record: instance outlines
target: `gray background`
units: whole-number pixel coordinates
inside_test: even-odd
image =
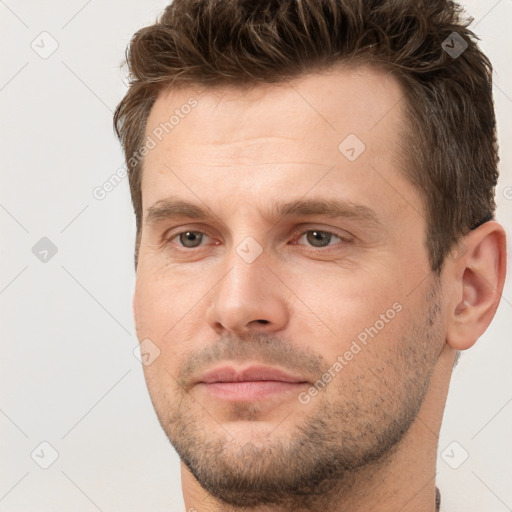
[[[132,353],[137,344],[130,306],[134,283],[133,257],[134,223],[126,178],[100,201],[92,193],[123,166],[122,153],[112,131],[112,112],[126,90],[123,72],[118,68],[130,37],[139,28],[153,22],[166,4],[165,0],[66,1],[0,0],[0,39],[2,59],[0,70],[1,157],[0,224],[2,233],[0,279],[1,339],[0,374],[0,511],[157,511],[176,512],[183,510],[178,459],[159,426],[147,393],[140,363]],[[442,491],[444,511],[512,511],[512,386],[510,329],[512,310],[512,292],[509,279],[495,321],[473,349],[463,354],[454,373],[440,439],[437,482]],[[495,67],[495,94],[502,151],[501,180],[497,190],[498,218],[512,233],[512,74],[510,64],[512,57],[512,0],[464,3],[476,20],[474,27]],[[45,237],[58,249],[53,256],[51,247]]]

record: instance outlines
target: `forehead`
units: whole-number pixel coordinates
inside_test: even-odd
[[[221,144],[231,144],[241,139],[288,135],[314,140],[316,134],[321,136],[330,130],[337,139],[347,131],[365,135],[386,119],[384,124],[389,126],[402,119],[400,103],[404,95],[400,84],[389,72],[369,66],[345,67],[340,65],[325,71],[306,75],[282,83],[253,85],[248,88],[229,86],[204,87],[194,86],[161,91],[152,108],[146,126],[146,135],[150,135],[162,123],[170,122],[169,131],[162,134],[164,138],[171,133],[177,145],[184,141],[180,138],[189,136],[186,130],[179,129],[185,119],[188,129],[199,130],[202,143]],[[198,105],[189,109],[190,102],[196,100]],[[218,124],[212,125],[213,119]]]
[[[164,91],[157,98],[146,123],[146,140],[152,139],[154,146],[144,158],[142,188],[144,210],[167,195],[183,195],[193,200],[194,190],[217,192],[219,198],[253,197],[272,196],[269,191],[274,189],[279,196],[286,192],[304,194],[314,186],[317,191],[331,189],[361,195],[361,182],[369,190],[373,184],[384,200],[396,194],[382,186],[385,179],[396,178],[402,154],[400,146],[404,117],[402,105],[405,100],[401,86],[392,75],[384,71],[368,67],[348,68],[340,67],[316,74],[310,74],[285,83],[257,85],[249,89],[230,87],[201,88],[197,86]]]

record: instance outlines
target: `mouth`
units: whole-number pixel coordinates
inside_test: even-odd
[[[273,396],[300,392],[303,387],[309,384],[304,378],[292,375],[280,369],[263,366],[250,366],[242,369],[231,366],[223,366],[212,370],[203,375],[195,384],[205,390],[210,396],[229,401],[252,401],[261,400]]]

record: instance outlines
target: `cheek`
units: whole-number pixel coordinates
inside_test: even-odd
[[[197,349],[198,345],[202,340],[201,333],[205,332],[205,309],[208,297],[208,291],[213,286],[195,277],[180,277],[177,273],[161,272],[146,271],[142,268],[138,270],[134,298],[134,309],[138,340],[142,343],[146,338],[158,346],[159,356],[150,366],[143,367],[147,379],[157,382],[162,378],[167,379],[177,375],[180,362],[188,355]]]
[[[134,310],[138,327],[149,337],[153,336],[157,339],[162,339],[169,336],[173,328],[180,322],[180,327],[189,320],[194,309],[200,307],[200,300],[205,294],[204,285],[189,279],[182,279],[175,275],[171,276],[171,272],[155,272],[140,268],[137,273],[137,277],[134,298]]]
[[[139,337],[160,338],[167,323],[167,330],[172,319],[168,315],[171,310],[169,302],[170,298],[161,282],[150,279],[145,279],[143,274],[138,272],[136,283],[134,298],[134,311]]]
[[[399,286],[394,277],[390,277],[389,269],[381,272],[346,272],[316,273],[310,276],[303,274],[300,279],[296,278],[292,282],[299,283],[294,290],[299,300],[297,307],[303,302],[312,311],[318,316],[322,323],[329,327],[328,335],[342,344],[356,337],[367,328],[372,327],[377,321],[380,328],[382,322],[386,322],[386,327],[397,315],[397,309],[402,309],[404,305],[404,294],[399,292]]]
[[[417,342],[416,337],[411,331],[413,320],[423,319],[422,305],[416,302],[421,297],[421,293],[409,294],[403,290],[407,288],[404,280],[400,281],[397,273],[382,269],[376,272],[358,273],[324,277],[313,286],[308,286],[307,280],[303,280],[298,294],[302,294],[303,300],[320,318],[330,329],[321,331],[326,335],[319,335],[319,331],[311,330],[306,322],[298,329],[303,343],[311,344],[315,338],[314,349],[324,357],[335,376],[344,375],[345,377],[335,379],[338,383],[333,389],[346,385],[347,380],[357,382],[371,378],[371,370],[386,367],[390,376],[399,355],[408,350],[409,346]],[[400,380],[400,375],[395,375],[396,379]]]

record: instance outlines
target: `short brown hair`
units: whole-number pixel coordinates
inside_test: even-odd
[[[409,127],[407,139],[403,144],[407,165],[404,171],[425,198],[427,221],[426,244],[431,268],[439,273],[446,256],[460,236],[493,217],[495,209],[494,194],[498,176],[498,150],[492,88],[492,65],[477,45],[477,37],[467,28],[472,20],[463,18],[462,8],[453,1],[442,0],[173,0],[156,23],[137,31],[125,52],[130,74],[130,87],[114,113],[114,128],[124,148],[137,227],[135,262],[137,266],[142,220],[141,180],[143,160],[130,158],[143,146],[147,119],[158,94],[165,87],[234,85],[242,88],[260,83],[279,83],[344,62],[356,65],[366,63],[383,68],[394,74],[405,90],[405,110]],[[464,52],[459,55],[449,52],[450,48]]]

